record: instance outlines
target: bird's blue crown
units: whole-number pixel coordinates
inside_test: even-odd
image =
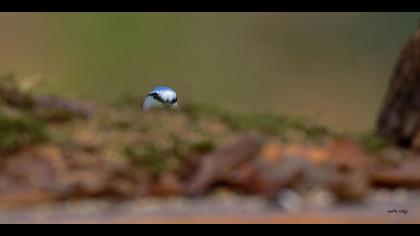
[[[154,88],[149,92],[152,93],[157,93],[165,91],[170,91],[174,92],[176,91],[171,88],[163,86],[159,86]]]

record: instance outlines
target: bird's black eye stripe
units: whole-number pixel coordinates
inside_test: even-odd
[[[157,93],[149,93],[148,96],[151,96],[156,99],[158,97],[159,97]]]
[[[147,95],[150,96],[151,96],[156,100],[160,102],[164,103],[164,102],[160,96],[159,97],[158,93],[151,93]]]
[[[177,98],[174,98],[174,99],[170,101],[168,100],[169,101],[164,101],[159,95],[158,93],[149,93],[148,96],[150,96],[154,98],[156,100],[162,103],[169,104],[167,103],[173,104],[177,102]]]

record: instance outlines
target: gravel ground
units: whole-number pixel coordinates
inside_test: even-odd
[[[101,224],[130,223],[420,223],[420,192],[416,192],[401,190],[380,190],[370,194],[369,199],[363,203],[357,203],[337,204],[330,202],[323,205],[316,203],[316,199],[310,200],[299,199],[299,194],[290,193],[287,197],[279,197],[279,201],[277,206],[258,197],[248,197],[233,195],[225,193],[194,199],[179,198],[161,199],[153,198],[127,202],[93,201],[85,200],[77,202],[73,201],[65,203],[34,206],[29,208],[11,209],[0,209],[0,224],[31,223],[50,223],[54,224],[71,223],[97,223]]]

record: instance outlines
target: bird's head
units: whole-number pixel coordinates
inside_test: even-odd
[[[149,92],[144,101],[143,106],[143,110],[145,111],[149,110],[153,108],[170,108],[174,109],[178,108],[178,100],[176,92],[172,89],[168,87],[158,86],[160,87],[156,87]]]

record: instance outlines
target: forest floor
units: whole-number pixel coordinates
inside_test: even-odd
[[[140,97],[127,96],[112,104],[89,100],[71,100],[53,96],[34,95],[31,91],[33,81],[18,80],[11,75],[0,79],[0,223],[80,223],[186,223],[190,222],[233,223],[312,223],[420,223],[419,189],[420,185],[420,158],[418,152],[393,146],[371,133],[354,135],[334,132],[307,119],[278,114],[235,112],[216,107],[183,103],[180,111],[156,111],[144,113],[140,111]]]

